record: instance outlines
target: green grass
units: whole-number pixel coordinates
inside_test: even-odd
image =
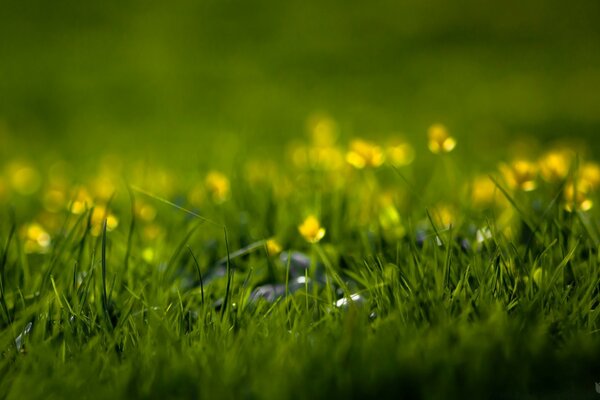
[[[153,4],[138,1],[60,2],[3,0],[0,17],[0,400],[48,398],[218,398],[272,399],[293,398],[596,398],[595,382],[600,382],[600,240],[599,183],[583,188],[591,209],[567,211],[568,190],[590,160],[598,162],[600,115],[600,31],[598,1],[510,0],[501,5],[476,1],[280,1],[180,0]],[[539,157],[556,148],[573,150],[571,162],[558,179],[535,176],[536,190],[523,192],[500,171],[497,163],[523,157],[540,167]],[[345,160],[351,138],[370,139],[385,149],[395,141],[410,141],[417,158],[407,166],[387,162],[377,168],[353,169]],[[450,154],[434,155],[427,150],[427,126],[443,121],[459,144]],[[335,117],[337,141],[329,146],[305,140],[312,117]],[[297,228],[313,213],[327,231],[320,242],[310,245]],[[482,206],[472,197],[477,176],[493,183],[493,200]],[[207,183],[207,173],[221,170],[230,189],[216,176]],[[269,254],[268,240],[274,238],[282,249]]]
[[[469,204],[469,196],[439,183],[451,168],[458,187],[467,176],[450,155],[411,169],[394,170],[387,164],[376,170],[349,171],[339,185],[328,184],[331,174],[319,169],[297,169],[283,163],[279,174],[297,177],[291,194],[276,195],[277,180],[253,184],[243,177],[243,169],[232,172],[231,198],[220,205],[209,200],[196,210],[177,194],[169,198],[120,185],[109,205],[121,221],[114,231],[96,230],[90,210],[78,216],[63,210],[53,216],[61,221],[46,254],[26,253],[21,226],[37,209],[29,207],[2,221],[2,312],[0,340],[0,393],[2,398],[320,398],[408,397],[413,398],[593,398],[599,375],[598,296],[600,281],[597,213],[564,211],[560,184],[543,183],[535,192],[506,191],[500,179],[498,195],[511,197],[504,210],[515,210],[510,225],[515,231],[508,237],[496,214],[499,209],[478,210]],[[406,235],[393,236],[378,219],[374,199],[390,188],[406,198],[399,206]],[[307,244],[296,230],[307,210],[318,210],[327,234],[318,244]],[[131,215],[132,204],[151,204],[158,211],[155,222],[166,232],[159,240],[149,241],[142,234],[148,222]],[[452,227],[441,226],[435,205],[443,192],[449,194],[442,199],[460,206]],[[289,295],[267,300],[251,295],[255,287],[280,284]],[[263,239],[275,236],[286,252],[296,251],[296,259],[268,254]],[[488,226],[492,237],[479,244],[473,229]],[[361,296],[339,308],[333,303],[352,294]],[[11,199],[25,205],[37,198],[13,194]],[[186,179],[175,191],[188,190],[193,181]],[[150,262],[142,254],[150,247],[156,255]],[[310,284],[293,281],[299,276],[309,277]],[[541,267],[545,271],[534,280],[534,271]]]

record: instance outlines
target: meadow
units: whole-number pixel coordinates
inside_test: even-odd
[[[319,3],[258,1],[253,3],[181,0],[168,5],[110,1],[95,4],[4,1],[0,19],[0,243],[0,398],[223,398],[227,399],[338,398],[409,398],[584,399],[600,396],[600,351],[600,148],[596,139],[600,128],[600,34],[594,17],[599,12],[596,2],[508,2],[502,9],[468,0],[459,4],[383,1],[373,5],[335,1]]]

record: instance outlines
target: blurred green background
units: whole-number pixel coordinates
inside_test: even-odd
[[[272,1],[90,1],[0,0],[0,137],[3,158],[13,154],[55,153],[74,160],[91,158],[100,152],[116,152],[170,162],[212,160],[253,154],[273,154],[285,143],[305,135],[306,118],[314,112],[326,112],[338,120],[342,136],[376,138],[399,132],[421,144],[428,124],[439,121],[446,123],[464,150],[477,150],[477,157],[484,158],[489,150],[505,146],[511,138],[526,134],[543,139],[567,136],[593,140],[600,130],[600,1],[522,1],[484,2],[472,0],[448,1]]]

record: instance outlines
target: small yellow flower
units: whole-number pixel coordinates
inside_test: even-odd
[[[91,226],[91,232],[93,236],[98,236],[102,233],[104,221],[106,218],[106,231],[112,231],[117,227],[119,223],[119,219],[115,215],[108,211],[106,207],[102,205],[97,205],[93,209],[90,220]]]
[[[473,207],[482,208],[493,206],[496,202],[496,186],[492,180],[487,176],[482,175],[475,178],[472,183],[471,192],[471,199]]]
[[[431,152],[435,154],[444,153],[449,153],[455,148],[456,144],[456,140],[451,136],[449,134],[445,126],[441,124],[433,124],[428,130],[428,146]]]
[[[393,165],[398,166],[405,166],[411,164],[414,160],[415,156],[415,152],[412,146],[408,143],[403,142],[391,145],[386,150],[386,154],[387,158]]]
[[[25,226],[24,231],[25,240],[24,243],[24,249],[26,253],[46,253],[50,246],[51,242],[51,238],[47,231],[38,223],[32,223]]]
[[[385,160],[385,156],[380,147],[370,142],[359,139],[355,139],[350,144],[350,148],[346,155],[346,161],[357,169],[362,169],[366,167],[378,167],[382,165]]]
[[[559,182],[566,178],[569,172],[571,161],[571,155],[569,152],[562,150],[552,151],[546,154],[539,160],[540,174],[547,182]]]
[[[269,238],[265,243],[268,255],[270,256],[274,256],[278,254],[283,250],[281,245],[280,244],[276,239],[272,238]]]
[[[515,160],[510,165],[504,164],[500,164],[500,169],[508,185],[512,188],[527,191],[533,191],[537,186],[536,178],[537,176],[537,166],[529,161],[523,160]]]
[[[310,243],[317,243],[325,236],[326,230],[321,226],[319,220],[313,215],[309,215],[298,228],[300,234]]]
[[[572,212],[575,210],[586,211],[590,210],[593,206],[593,202],[588,196],[589,186],[582,182],[578,182],[577,185],[571,183],[567,184],[564,190],[563,194],[565,203],[564,206],[567,211]]]
[[[454,224],[456,219],[456,213],[453,207],[446,204],[440,204],[433,209],[431,216],[436,225],[440,226],[444,228],[448,228]]]
[[[600,186],[600,167],[597,163],[591,162],[586,162],[581,168],[579,172],[579,176],[580,180],[586,184],[592,191]]]
[[[69,205],[69,209],[71,213],[78,215],[83,213],[93,206],[94,202],[89,194],[89,192],[84,188],[79,189]]]
[[[230,190],[230,182],[228,178],[223,174],[219,172],[215,171],[210,171],[207,175],[205,179],[205,184],[207,189],[216,203],[222,203],[229,198]]]

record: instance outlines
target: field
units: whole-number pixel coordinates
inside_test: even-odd
[[[309,398],[407,398],[585,399],[600,396],[600,206],[600,30],[596,21],[600,8],[594,1],[505,2],[500,8],[468,0],[451,5],[445,2],[285,2],[183,1],[161,4],[134,2],[0,2],[0,43],[0,399],[193,398],[258,399]]]

